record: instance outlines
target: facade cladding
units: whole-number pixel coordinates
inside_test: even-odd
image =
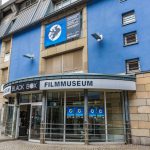
[[[11,59],[10,65],[9,80],[10,81],[17,80],[15,79],[23,78],[31,76],[35,76],[38,75],[39,71],[39,68],[40,42],[41,29],[39,25],[38,25],[18,33],[14,34],[12,40]],[[35,56],[34,61],[29,60],[26,58],[22,56],[26,54],[30,54]]]
[[[147,31],[148,26],[150,26],[150,22],[147,20],[149,13],[150,15],[150,10],[146,6],[149,4],[149,0],[145,0],[139,5],[138,0],[131,0],[133,1],[128,0],[121,3],[119,1],[111,0],[99,0],[101,1],[89,2],[88,7],[88,51],[89,63],[88,68],[90,72],[112,74],[126,73],[125,61],[129,59],[140,58],[140,63],[141,71],[146,71],[150,70],[149,47],[149,37],[150,31]],[[123,38],[123,34],[129,33],[134,31],[138,32],[137,33],[137,37],[138,39],[137,44],[129,46],[124,46]],[[131,24],[125,25],[122,24],[122,14],[133,10],[135,11],[136,22]],[[104,40],[100,42],[96,42],[94,38],[90,34],[97,32],[104,35]]]
[[[140,3],[136,0],[101,0],[97,1],[77,0],[24,0],[20,1],[12,0],[0,7],[0,60],[0,81],[1,85],[0,100],[0,121],[1,134],[10,136],[15,139],[26,139],[33,142],[37,141],[42,143],[57,142],[73,142],[89,144],[96,142],[120,142],[138,144],[150,145],[150,84],[149,33],[148,27],[150,26],[148,19],[150,12],[148,8],[149,0],[140,1]]]

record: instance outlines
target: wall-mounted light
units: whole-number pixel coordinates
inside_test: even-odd
[[[94,33],[92,34],[91,34],[93,38],[97,40],[97,42],[99,42],[103,40],[103,35],[98,33]]]
[[[35,58],[34,54],[25,54],[22,56],[32,60]]]

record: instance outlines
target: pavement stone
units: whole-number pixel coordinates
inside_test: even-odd
[[[150,150],[150,146],[134,145],[114,144],[109,144],[95,145],[91,145],[85,146],[87,145],[71,144],[44,144],[34,143],[26,141],[17,140],[15,141],[9,141],[1,142],[0,145],[0,150]]]

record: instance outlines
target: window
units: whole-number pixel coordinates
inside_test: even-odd
[[[135,58],[135,59],[126,60],[126,72],[129,73],[135,73],[140,71],[140,65],[139,58]]]
[[[8,68],[4,68],[3,70],[2,68],[2,82],[4,85],[7,81],[8,73]]]
[[[124,46],[126,46],[138,43],[137,36],[137,32],[135,31],[133,32],[127,33],[123,35],[124,37]]]
[[[63,0],[57,3],[55,3],[55,10],[61,9],[62,8],[68,5],[77,1],[78,0]]]
[[[10,53],[11,45],[11,39],[7,40],[5,42],[5,49],[4,54],[5,54],[4,58],[4,62],[5,62],[9,61],[10,57]]]
[[[20,10],[22,10],[36,3],[38,0],[26,0],[28,1],[24,1],[20,4],[19,8],[20,6]]]
[[[81,72],[82,70],[82,50],[79,50],[75,51],[63,54],[56,56],[51,57],[46,59],[46,63],[45,70],[46,74],[65,73],[63,72]]]
[[[120,0],[120,3],[127,1],[128,0]]]
[[[10,60],[10,53],[5,53],[4,62],[6,62]]]
[[[125,25],[126,25],[136,22],[135,11],[133,10],[128,12],[127,12],[123,14],[122,15],[122,24]]]

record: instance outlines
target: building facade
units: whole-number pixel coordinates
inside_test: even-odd
[[[149,62],[148,55],[149,51],[148,46],[149,42],[148,31],[143,29],[149,26],[146,16],[150,13],[145,7],[150,3],[146,0],[139,6],[136,0],[116,1],[117,0],[104,1],[68,0],[11,0],[0,6],[0,16],[1,20],[0,27],[0,47],[1,51],[0,60],[0,75],[1,91],[0,95],[1,99],[1,123],[3,127],[1,133],[14,138],[27,139],[30,141],[38,141],[42,143],[61,142],[74,142],[87,144],[92,143],[114,142],[142,144],[150,145],[150,131],[149,126],[150,122],[149,93]]]

